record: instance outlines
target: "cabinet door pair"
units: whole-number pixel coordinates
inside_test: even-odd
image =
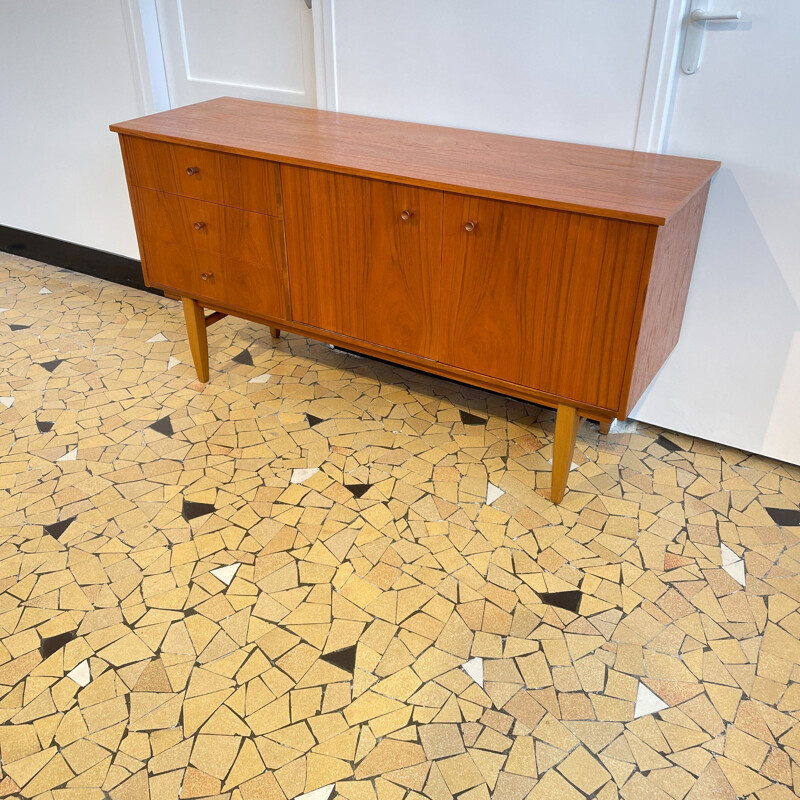
[[[650,226],[284,165],[281,169],[292,311],[295,321],[584,403],[616,409],[625,369]]]

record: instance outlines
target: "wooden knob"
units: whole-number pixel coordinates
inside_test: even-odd
[[[201,276],[202,280],[206,281],[210,280],[213,276],[213,272],[212,272],[207,273],[205,272],[201,274]]]
[[[191,176],[199,173],[199,167],[195,166],[189,166],[191,167],[187,167],[186,171],[187,175]]]
[[[477,220],[469,220],[464,226],[465,231],[469,233],[473,232],[476,228],[478,224]]]
[[[198,231],[202,229],[206,226],[206,223],[202,221],[198,221],[194,223],[194,229]]]
[[[402,221],[408,221],[412,218],[414,214],[414,210],[405,210],[401,212],[400,217]]]

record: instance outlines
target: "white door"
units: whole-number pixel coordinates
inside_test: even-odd
[[[316,102],[312,12],[304,0],[157,0],[156,4],[170,103],[172,108],[225,95],[293,105],[314,106]]]
[[[663,39],[671,0],[442,0],[332,0],[338,110],[351,113],[624,148],[648,146],[649,124],[658,93],[658,60],[649,75],[651,39],[657,49]]]
[[[742,10],[741,22],[708,25],[702,64],[695,75],[679,73],[667,150],[673,154],[715,158],[724,164],[712,186],[680,342],[647,395],[642,400],[631,416],[684,432],[795,463],[800,463],[800,116],[800,59],[796,40],[800,26],[800,3],[783,0],[714,0],[706,4],[715,13]]]

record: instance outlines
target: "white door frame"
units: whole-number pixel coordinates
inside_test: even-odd
[[[155,0],[120,0],[129,48],[132,69],[137,87],[137,92],[141,113],[148,114],[166,110],[171,107]],[[335,110],[337,106],[333,9],[333,0],[314,0],[312,6],[317,108]]]
[[[136,84],[138,103],[143,114],[151,114],[169,109],[170,105],[161,39],[156,11],[155,0],[121,0],[122,13],[127,37],[132,70]]]
[[[651,152],[662,152],[667,140],[675,89],[682,37],[682,31],[686,0],[656,0],[654,9],[650,43],[643,84],[634,149]]]
[[[634,149],[654,152],[661,152],[667,139],[682,35],[682,22],[687,0],[655,0],[648,58],[645,71],[634,145]],[[162,46],[154,0],[121,0],[133,70],[142,113],[152,113],[170,108]],[[335,0],[312,0],[317,109],[338,111],[338,99],[336,67]]]
[[[316,77],[317,108],[323,110],[338,111],[338,99],[336,75],[335,40],[334,9],[334,0],[312,0],[312,7],[314,38],[314,53]]]

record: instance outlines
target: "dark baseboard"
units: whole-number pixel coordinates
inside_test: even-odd
[[[163,295],[160,290],[148,288],[144,283],[140,261],[89,247],[6,226],[0,225],[0,251],[42,262],[152,293]]]

